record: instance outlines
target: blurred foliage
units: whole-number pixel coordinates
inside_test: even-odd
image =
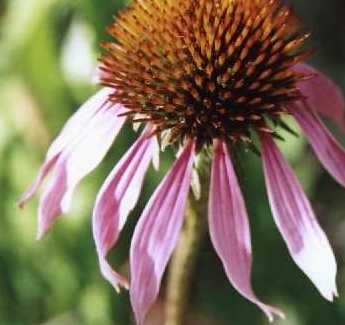
[[[15,206],[16,199],[34,177],[49,143],[68,117],[96,88],[91,82],[99,53],[98,41],[107,39],[105,28],[112,20],[113,14],[124,5],[124,1],[114,0],[0,0],[0,106],[0,212],[2,225],[0,239],[0,324],[111,324],[122,325],[131,324],[132,320],[127,293],[117,294],[100,276],[90,228],[90,214],[98,188],[119,157],[133,140],[135,135],[129,127],[125,129],[102,165],[79,186],[70,216],[59,220],[51,233],[41,243],[35,242],[37,200],[21,212]],[[309,194],[334,247],[339,263],[339,290],[342,296],[332,305],[322,299],[311,284],[293,263],[272,221],[263,184],[260,161],[250,153],[242,153],[239,158],[244,188],[251,218],[255,259],[253,281],[258,293],[268,301],[285,308],[287,316],[286,325],[302,325],[345,324],[345,302],[344,259],[345,245],[344,192],[320,167],[302,140],[287,135],[287,142],[282,144],[282,148],[291,161]],[[228,283],[220,265],[207,238],[201,252],[195,276],[191,282],[190,324],[264,324],[266,320],[257,308],[240,297]],[[330,0],[326,3],[321,0],[289,1],[298,15],[314,33],[313,43],[316,53],[312,61],[319,69],[333,77],[344,90],[345,82],[345,5],[343,0]],[[160,176],[151,171],[145,185],[144,192],[118,247],[112,255],[112,260],[123,272],[127,272],[128,247],[135,222],[148,197],[170,163],[171,156],[164,154]]]

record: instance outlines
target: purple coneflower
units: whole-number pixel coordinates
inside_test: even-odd
[[[242,295],[262,309],[271,321],[274,315],[283,316],[279,310],[262,302],[254,293],[250,282],[252,258],[249,224],[245,204],[230,154],[235,144],[251,147],[259,143],[268,196],[275,222],[286,243],[292,258],[325,298],[331,301],[337,295],[336,282],[336,262],[327,237],[321,229],[303,189],[275,143],[281,129],[289,129],[283,119],[289,115],[294,117],[323,166],[341,185],[345,185],[345,153],[320,120],[318,112],[343,126],[344,100],[338,88],[325,76],[302,62],[311,53],[302,46],[308,35],[286,7],[277,0],[203,0],[197,1],[137,0],[120,13],[108,30],[115,41],[102,44],[107,53],[101,58],[102,82],[105,87],[84,104],[70,119],[50,148],[36,180],[20,201],[21,207],[31,198],[46,176],[52,173],[40,199],[38,237],[42,237],[59,215],[68,212],[75,186],[100,163],[126,121],[147,124],[140,136],[111,172],[98,194],[93,215],[93,231],[102,274],[118,291],[121,287],[128,288],[137,321],[141,325],[158,294],[162,277],[177,242],[183,222],[185,207],[197,156],[209,151],[213,153],[210,181],[208,217],[210,237],[230,282]],[[180,149],[177,159],[148,202],[135,228],[130,251],[130,283],[121,275],[114,271],[107,261],[107,254],[115,245],[130,212],[136,205],[149,164],[156,161],[158,150],[169,144]]]

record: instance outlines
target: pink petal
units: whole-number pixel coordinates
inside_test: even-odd
[[[314,68],[306,64],[297,64],[294,69],[297,72],[309,75],[311,74],[315,75],[313,78],[307,81],[301,81],[298,86],[306,98],[308,105],[314,110],[329,118],[341,128],[345,128],[344,118],[345,108],[345,102],[343,94],[337,85],[330,79]]]
[[[337,268],[335,259],[332,249],[326,236],[319,225],[309,202],[305,195],[301,186],[293,172],[273,141],[271,136],[262,134],[261,138],[263,149],[263,163],[267,190],[271,207],[276,224],[286,243],[292,257],[296,263],[301,269],[310,279],[326,299],[330,301],[337,295],[336,280],[336,276]]]
[[[106,180],[99,193],[97,198],[93,216],[93,232],[98,254],[101,270],[104,277],[118,290],[120,286],[128,288],[128,284],[126,280],[112,269],[106,259],[107,253],[115,244],[131,210],[135,207],[140,194],[146,172],[153,157],[155,142],[155,138],[151,137],[151,127],[147,127],[141,136],[118,163]]]
[[[122,106],[118,106],[104,107],[93,117],[85,128],[81,130],[77,138],[65,148],[59,156],[53,171],[53,174],[47,187],[44,191],[39,206],[39,221],[38,238],[41,238],[46,232],[54,221],[59,215],[68,211],[74,190],[80,180],[93,170],[102,160],[119,132],[125,121],[125,117],[118,117],[124,110]]]
[[[318,117],[306,107],[300,103],[295,105],[291,105],[289,109],[297,121],[300,126],[318,158],[328,172],[343,186],[345,186],[345,151],[324,125]]]
[[[194,159],[194,144],[191,140],[184,149],[181,155],[175,162],[173,166],[154,193],[143,212],[135,229],[131,246],[130,257],[131,276],[130,295],[131,301],[138,324],[143,324],[147,313],[158,295],[162,276],[169,260],[176,245],[183,221],[184,210],[189,190]]]
[[[58,136],[51,145],[48,151],[47,156],[47,160],[57,155],[79,135],[85,127],[92,119],[106,104],[111,105],[108,101],[109,95],[114,91],[109,88],[103,88],[89,99],[77,110],[75,114],[71,116],[67,122]]]
[[[234,287],[246,298],[262,309],[272,323],[274,314],[284,318],[283,313],[277,309],[261,302],[254,293],[251,284],[252,251],[249,225],[245,203],[243,199],[241,191],[225,142],[220,140],[214,140],[214,157],[212,167],[209,201],[209,226],[211,239],[216,251],[222,262],[223,266],[228,278]]]
[[[31,199],[47,175],[54,166],[63,149],[73,141],[85,127],[95,114],[107,103],[108,97],[111,93],[110,88],[104,88],[82,105],[74,115],[69,119],[60,133],[53,142],[48,150],[45,161],[39,171],[38,175],[32,184],[21,197],[18,202],[19,207],[23,208],[27,202]]]
[[[54,166],[55,165],[59,155],[57,155],[51,159],[46,160],[40,168],[40,169],[36,178],[32,184],[30,186],[22,195],[19,199],[17,204],[20,208],[24,208],[27,202],[30,201],[44,180],[47,175]]]

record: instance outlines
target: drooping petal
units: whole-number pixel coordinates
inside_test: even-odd
[[[225,271],[228,278],[234,287],[246,298],[262,309],[271,322],[275,315],[284,317],[283,313],[277,309],[263,303],[258,299],[253,291],[251,283],[252,251],[249,224],[245,204],[237,178],[229,155],[224,141],[218,140],[214,140],[214,155],[212,167],[211,180],[209,198],[209,227],[211,239],[216,251],[222,262]]]
[[[29,186],[29,187],[22,195],[19,199],[17,203],[20,208],[24,208],[27,202],[30,201],[44,180],[45,178],[54,166],[55,165],[58,158],[58,155],[57,155],[51,159],[46,160],[40,168],[37,176],[33,183]]]
[[[131,210],[135,207],[141,190],[145,175],[154,154],[155,138],[151,136],[151,126],[147,128],[135,143],[118,163],[106,180],[97,197],[93,215],[93,233],[96,245],[102,274],[118,291],[120,286],[128,288],[127,280],[113,270],[106,259],[107,253],[115,244]]]
[[[72,141],[78,136],[97,113],[106,105],[111,105],[108,101],[109,95],[114,91],[109,88],[103,88],[85,102],[69,119],[64,126],[60,133],[51,145],[47,153],[47,160],[55,156],[63,150]]]
[[[67,146],[59,156],[53,171],[53,173],[47,187],[44,191],[39,204],[39,215],[38,238],[42,237],[56,218],[61,214],[67,212],[69,208],[74,190],[77,184],[100,163],[109,149],[115,138],[125,122],[125,117],[118,117],[123,111],[122,106],[112,106],[108,107],[104,107],[95,115],[72,143]]]
[[[318,158],[325,168],[341,185],[345,187],[345,152],[344,150],[322,122],[314,113],[307,109],[304,105],[299,103],[300,104],[290,105],[289,109],[297,121]]]
[[[146,315],[157,296],[164,271],[176,245],[183,221],[184,209],[190,186],[194,157],[194,144],[191,140],[186,146],[180,156],[175,162],[173,166],[154,193],[143,212],[135,229],[131,246],[130,255],[130,265],[131,275],[130,296],[132,304],[138,324],[142,325],[145,319]]]
[[[344,117],[345,111],[345,99],[339,87],[330,79],[317,70],[305,63],[302,63],[295,66],[294,70],[297,72],[309,75],[315,75],[312,79],[305,81],[301,81],[298,85],[298,87],[306,98],[309,106],[314,110],[329,118],[341,128],[344,129],[345,125]]]
[[[101,90],[82,105],[73,116],[69,119],[60,133],[53,142],[48,150],[45,161],[41,167],[35,180],[25,192],[18,201],[19,207],[23,208],[26,203],[31,199],[49,172],[51,171],[63,149],[73,141],[86,126],[95,114],[107,103],[108,97],[111,93],[111,91],[108,87]]]
[[[319,225],[309,202],[300,184],[287,162],[282,155],[270,136],[262,134],[261,139],[263,150],[263,164],[268,195],[273,215],[278,228],[286,243],[293,259],[300,268],[310,279],[326,299],[330,301],[337,295],[336,280],[336,274],[337,270],[336,261],[332,249],[326,236]]]

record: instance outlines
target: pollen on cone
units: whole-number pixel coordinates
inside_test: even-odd
[[[310,52],[300,47],[309,35],[296,24],[290,11],[277,1],[265,0],[248,1],[244,0],[231,1],[225,0],[177,1],[159,3],[152,0],[134,1],[107,30],[116,41],[102,43],[106,51],[102,59],[102,80],[105,85],[116,90],[111,99],[120,102],[129,109],[128,115],[136,122],[152,121],[158,134],[166,130],[168,142],[183,141],[189,137],[196,137],[198,147],[212,143],[213,138],[222,137],[231,142],[240,140],[249,143],[251,139],[250,129],[271,131],[266,122],[265,117],[275,119],[286,112],[285,105],[301,97],[295,83],[305,76],[301,73],[293,72],[290,68],[304,58]]]

